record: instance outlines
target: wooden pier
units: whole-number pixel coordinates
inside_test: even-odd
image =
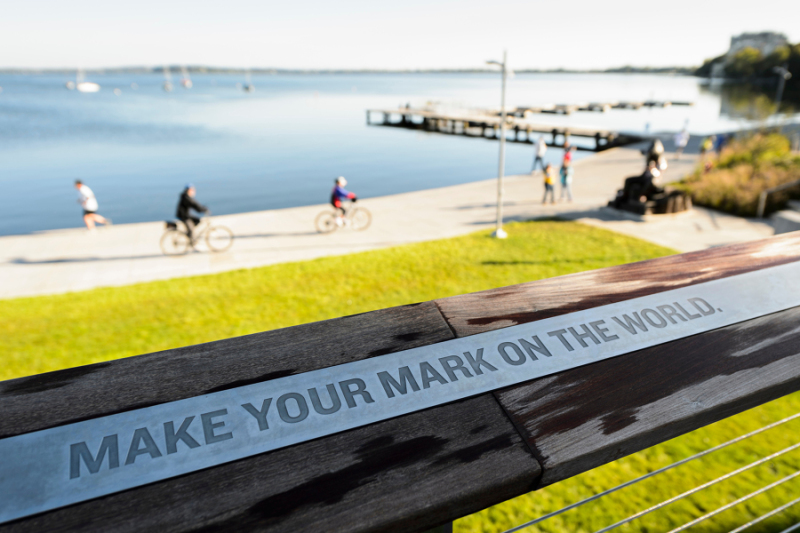
[[[420,108],[402,107],[394,109],[367,109],[366,114],[367,124],[381,126],[420,130],[437,133],[494,139],[499,139],[501,119],[497,110],[455,110],[451,112]],[[507,142],[514,142],[532,144],[538,140],[538,136],[543,134],[548,135],[547,144],[552,147],[562,147],[573,137],[594,139],[594,147],[575,145],[578,150],[599,151],[644,140],[639,136],[598,129],[537,124],[531,122],[524,116],[508,113],[506,120]],[[380,114],[382,118],[380,122],[372,122],[373,114]]]
[[[664,101],[648,100],[646,101],[626,101],[604,102],[592,102],[581,104],[558,104],[546,106],[520,106],[506,110],[507,114],[523,118],[527,118],[534,114],[554,114],[569,115],[575,112],[607,112],[613,109],[622,110],[637,110],[644,107],[647,108],[659,107],[664,108],[674,106],[692,106],[694,102],[678,101]],[[500,115],[499,108],[495,114]]]

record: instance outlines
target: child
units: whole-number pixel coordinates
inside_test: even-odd
[[[550,195],[551,204],[555,204],[554,195],[554,174],[553,169],[551,164],[547,164],[544,170],[544,181],[545,191],[542,203],[546,205],[548,194]]]

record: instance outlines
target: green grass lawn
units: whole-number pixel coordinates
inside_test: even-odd
[[[494,240],[485,232],[449,239],[343,256],[212,275],[60,295],[0,301],[0,326],[1,380],[389,307],[662,256],[675,252],[628,237],[571,222],[545,221],[509,224],[509,240]],[[522,496],[455,522],[457,531],[500,531],[682,458],[741,433],[800,410],[800,395],[792,395],[529,495]],[[784,446],[800,426],[795,422],[665,475],[542,524],[541,531],[592,531],[647,506]],[[800,467],[800,454],[789,454],[730,483],[724,483],[619,529],[623,531],[665,531]],[[690,531],[724,531],[799,494],[800,483],[791,483],[696,527]],[[800,519],[797,510],[764,522],[774,530],[790,518]]]

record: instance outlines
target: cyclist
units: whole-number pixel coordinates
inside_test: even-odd
[[[193,231],[200,221],[198,217],[190,215],[192,209],[200,213],[206,213],[208,208],[197,202],[194,198],[197,190],[193,184],[187,183],[180,197],[179,203],[177,207],[176,217],[186,225],[188,237],[193,240]]]
[[[331,198],[331,203],[337,212],[336,223],[340,227],[344,224],[345,218],[344,219],[345,211],[342,205],[343,200],[351,200],[352,202],[356,202],[357,198],[355,194],[344,189],[348,181],[344,177],[340,176],[335,179],[335,185],[332,191]]]

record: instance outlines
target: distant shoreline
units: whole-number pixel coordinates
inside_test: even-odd
[[[255,75],[317,75],[388,74],[477,74],[496,73],[496,70],[487,69],[327,69],[232,68],[205,66],[185,66],[170,65],[166,67],[172,74],[181,75],[184,67],[189,74],[244,74],[249,73]],[[516,74],[657,74],[694,76],[695,67],[637,67],[625,66],[601,70],[541,69],[515,69]],[[162,74],[164,67],[133,66],[135,67],[119,67],[79,69],[86,73],[97,74]],[[79,68],[0,68],[0,74],[58,74],[73,75]]]

